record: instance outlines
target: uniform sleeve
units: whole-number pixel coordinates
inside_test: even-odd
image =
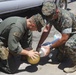
[[[8,39],[8,46],[9,50],[16,53],[20,53],[21,52],[23,48],[21,46],[19,42],[21,38],[22,34],[19,28],[17,27],[13,27],[10,31]]]
[[[62,33],[71,33],[72,31],[72,19],[69,17],[65,17],[62,23]]]

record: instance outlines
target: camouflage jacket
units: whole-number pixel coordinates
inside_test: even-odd
[[[51,19],[50,21],[50,25],[54,25],[55,28],[61,33],[73,33],[71,34],[76,33],[76,18],[74,14],[66,10],[59,8],[58,19],[54,20]]]

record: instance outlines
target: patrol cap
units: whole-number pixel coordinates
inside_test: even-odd
[[[44,2],[42,7],[42,11],[43,15],[48,16],[52,15],[55,11],[56,7],[55,3],[50,1],[46,1],[48,2]]]
[[[46,26],[45,25],[45,23],[41,15],[39,13],[37,14],[32,16],[32,17],[34,21],[34,22],[37,26],[38,31],[41,32],[42,27]]]

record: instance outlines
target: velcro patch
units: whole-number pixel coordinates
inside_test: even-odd
[[[21,35],[22,34],[18,32],[14,32],[13,35],[17,37],[20,37]]]

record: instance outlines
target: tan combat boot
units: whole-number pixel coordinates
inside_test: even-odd
[[[72,67],[70,67],[64,68],[64,72],[69,73],[75,72],[76,70],[76,65]]]

